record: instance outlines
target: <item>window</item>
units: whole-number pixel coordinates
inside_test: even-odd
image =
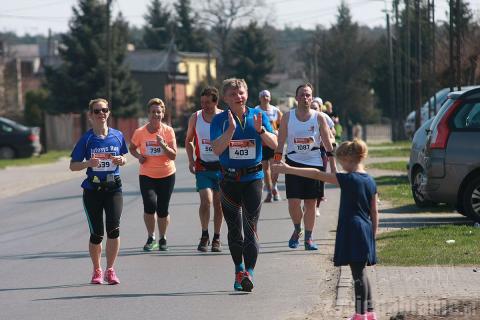
[[[456,129],[480,129],[480,102],[471,102],[463,105],[458,111],[455,115],[453,120],[453,124]]]
[[[12,127],[3,123],[0,123],[0,132],[3,133],[11,133],[15,130]]]

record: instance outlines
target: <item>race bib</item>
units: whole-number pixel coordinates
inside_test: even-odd
[[[109,171],[114,171],[117,169],[117,165],[114,165],[112,160],[112,156],[115,156],[115,153],[92,153],[92,158],[99,159],[100,161],[99,165],[91,170],[95,171],[104,171],[102,172]]]
[[[202,140],[200,144],[200,155],[204,157],[201,158],[206,158],[203,156],[209,156],[214,154],[213,151],[213,149],[211,145],[210,140],[206,139],[202,139]]]
[[[255,139],[247,139],[245,140],[231,140],[229,146],[229,158],[239,160],[248,160],[256,158],[256,152]]]
[[[306,137],[304,138],[294,138],[294,140],[295,152],[300,153],[306,153],[310,151],[313,146],[314,142],[314,138],[312,137]]]
[[[159,156],[164,154],[164,152],[163,148],[159,145],[157,141],[146,141],[146,155],[149,156]]]

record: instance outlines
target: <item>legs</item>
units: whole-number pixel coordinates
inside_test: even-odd
[[[211,190],[212,189],[207,188],[199,191],[200,199],[199,216],[202,230],[208,230],[208,226],[210,218],[210,208],[213,201],[213,194]]]
[[[352,276],[354,281],[355,293],[355,312],[358,314],[365,314],[368,312],[373,312],[373,303],[370,283],[365,270],[366,263],[351,263],[350,266],[352,272]]]
[[[272,179],[271,175],[270,164],[268,160],[264,160],[263,159],[262,164],[264,175],[264,183],[268,192],[266,197],[264,201],[267,202],[271,202],[272,200]]]

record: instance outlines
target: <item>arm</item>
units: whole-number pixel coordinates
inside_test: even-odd
[[[99,165],[100,161],[99,159],[92,158],[86,161],[75,161],[71,160],[70,165],[69,167],[71,171],[80,171],[85,169],[89,167],[96,167]]]
[[[295,175],[326,182],[337,185],[338,186],[339,184],[335,173],[328,173],[318,170],[314,168],[303,168],[293,167],[288,165],[281,161],[281,162],[273,164],[272,169],[272,173],[281,173]]]
[[[228,147],[231,140],[234,134],[236,126],[236,123],[231,112],[232,111],[228,111],[228,119],[229,127],[217,138],[213,141],[211,141],[212,145],[213,152],[218,156],[222,154]]]
[[[327,152],[333,152],[333,148],[331,139],[330,138],[330,134],[331,132],[328,126],[327,122],[325,118],[326,117],[319,113],[318,114],[319,127],[320,131],[321,139]],[[331,170],[332,173],[336,173],[336,165],[335,158],[332,156],[328,156],[328,158]]]
[[[157,135],[157,141],[160,145],[160,146],[164,151],[165,155],[171,160],[175,160],[176,159],[176,155],[177,149],[175,135],[173,129],[174,128],[169,128],[169,131],[171,131],[172,135],[171,139],[168,142],[158,134]]]
[[[277,136],[273,133],[269,131],[273,131],[266,115],[262,112],[261,114],[255,115],[254,116],[254,124],[255,130],[259,133],[263,143],[272,149],[276,149],[277,147]],[[262,128],[265,132],[262,134],[261,132]]]
[[[290,113],[287,113],[284,117],[283,115],[280,125],[278,133],[278,144],[276,150],[275,148],[275,153],[282,154],[283,154],[284,145],[288,134],[287,126]]]
[[[146,159],[146,157],[145,157],[138,152],[138,148],[132,141],[129,146],[129,150],[133,157],[137,158],[140,164],[141,164],[145,163]]]
[[[374,237],[375,237],[378,231],[379,219],[378,209],[377,205],[378,201],[378,193],[376,193],[372,199],[371,202],[370,217],[371,217],[373,233]]]
[[[196,113],[194,113],[190,118],[189,120],[188,127],[185,140],[185,148],[187,155],[189,163],[189,170],[193,175],[195,172],[195,167],[193,153],[194,155],[194,147],[193,142],[195,131]]]

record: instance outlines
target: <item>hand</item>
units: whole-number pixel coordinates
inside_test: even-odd
[[[232,113],[229,109],[228,114],[229,127],[228,130],[235,131],[236,127],[236,123]]]
[[[193,161],[189,161],[189,171],[193,174],[195,174],[195,163]]]
[[[142,164],[146,162],[146,158],[142,155],[139,155],[138,160],[140,164]]]
[[[125,160],[123,156],[113,156],[112,159],[113,164],[117,165],[121,165],[120,166],[124,164],[124,160]]]
[[[100,162],[100,160],[95,158],[92,158],[87,161],[87,166],[90,167],[95,168],[99,166]]]
[[[288,169],[291,167],[284,162],[282,161],[278,161],[280,162],[275,162],[272,166],[271,170],[273,171],[271,172],[276,174],[279,173],[286,173]]]
[[[262,122],[262,115],[260,114],[253,116],[254,123],[254,127],[256,131],[256,132],[260,132],[262,128],[263,123]]]
[[[158,134],[156,136],[157,142],[161,147],[165,149],[167,145],[165,140]]]

